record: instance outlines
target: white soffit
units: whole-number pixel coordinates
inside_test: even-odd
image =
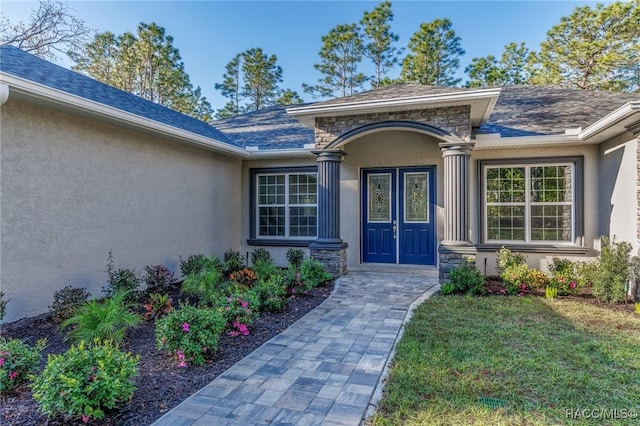
[[[471,107],[471,125],[476,128],[487,121],[497,101],[501,88],[496,88],[469,91],[426,95],[385,99],[360,101],[324,105],[320,104],[315,104],[299,107],[287,108],[287,113],[295,117],[310,128],[315,127],[315,117],[341,116],[356,114],[363,114],[380,112],[399,111],[468,105]]]

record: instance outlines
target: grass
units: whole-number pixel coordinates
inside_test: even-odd
[[[640,411],[640,317],[574,301],[524,297],[495,297],[475,298],[460,296],[436,296],[427,301],[416,310],[397,348],[378,412],[369,422],[373,425],[458,425],[637,424],[640,418],[630,419],[634,412]],[[577,411],[586,409],[616,410],[617,419],[584,419],[579,414],[603,416],[603,412]]]

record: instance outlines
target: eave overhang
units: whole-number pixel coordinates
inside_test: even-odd
[[[287,113],[295,117],[308,127],[314,128],[316,117],[340,116],[381,112],[391,112],[437,108],[468,105],[471,107],[471,126],[476,127],[487,122],[500,94],[500,88],[493,88],[443,94],[437,94],[362,101],[323,105],[319,103],[299,107],[287,108]]]

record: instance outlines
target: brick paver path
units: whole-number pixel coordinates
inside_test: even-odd
[[[160,418],[155,425],[326,425],[357,425],[361,423],[388,362],[402,325],[412,304],[417,298],[434,289],[437,284],[437,271],[430,270],[419,273],[402,270],[398,272],[365,271],[350,272],[337,282],[337,289],[324,303],[230,368],[205,387]]]

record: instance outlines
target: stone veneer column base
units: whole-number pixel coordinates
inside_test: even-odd
[[[464,262],[471,261],[475,266],[477,251],[475,247],[476,246],[468,244],[469,245],[440,245],[438,251],[439,265],[439,282],[442,284],[450,281],[449,280],[451,270],[456,268]]]
[[[324,247],[320,244],[311,244],[309,247],[310,253],[310,257],[319,261],[334,278],[337,278],[347,273],[347,248],[346,244],[339,248],[330,248]]]

